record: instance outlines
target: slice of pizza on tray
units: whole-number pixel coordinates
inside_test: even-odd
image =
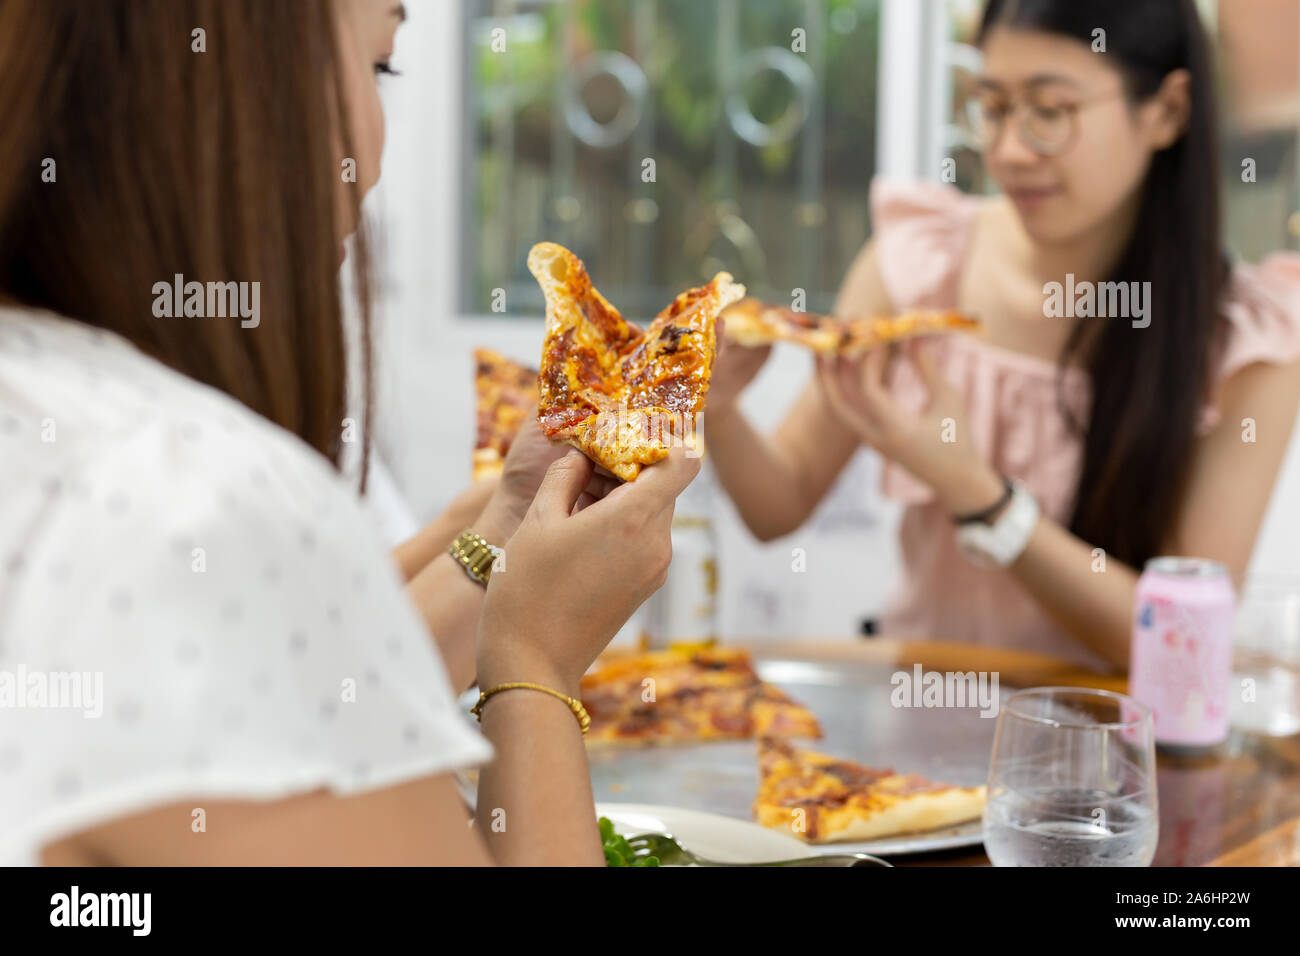
[[[582,262],[572,252],[554,243],[540,243],[529,252],[528,267],[538,281],[546,301],[546,333],[541,362],[538,420],[550,439],[570,443],[622,480],[634,481],[642,467],[666,458],[672,445],[695,442],[695,417],[704,407],[716,349],[716,319],[720,312],[745,294],[728,273],[719,273],[708,285],[683,292],[644,331],[629,321],[594,288]]]
[[[874,768],[823,754],[798,749],[783,740],[761,739],[759,746],[759,787],[753,810],[757,821],[767,827],[785,831],[811,844],[870,840],[951,826],[980,818],[985,805],[985,786],[961,787],[931,781],[914,774],[897,774],[891,769]]]
[[[477,425],[476,443],[473,455],[473,481],[479,481],[501,474],[505,457],[512,443],[538,402],[538,371],[516,362],[490,349],[478,348],[474,353],[476,368],[475,378]]]
[[[874,316],[843,319],[803,312],[764,303],[754,298],[746,298],[722,312],[725,339],[746,347],[759,347],[783,341],[802,346],[818,354],[852,354],[911,338],[956,331],[972,332],[982,327],[977,319],[952,310],[915,310],[892,316]]]
[[[815,716],[776,687],[761,681],[746,650],[712,647],[641,652],[607,651],[581,680],[581,699],[592,720],[586,740],[591,748],[655,746],[753,738],[757,736],[819,738],[823,732]]]

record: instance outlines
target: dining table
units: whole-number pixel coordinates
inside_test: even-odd
[[[1233,729],[1225,745],[1198,754],[1170,753],[1157,747],[1156,762],[1159,838],[1152,866],[1300,866],[1300,735],[1276,737]],[[1128,680],[1122,675],[1093,673],[1067,661],[1039,653],[982,645],[884,636],[852,640],[732,640],[725,643],[748,648],[756,661],[796,659],[879,670],[879,678],[920,665],[923,671],[997,673],[1001,690],[1054,686],[1096,688],[1125,694]],[[991,866],[982,845],[956,849],[903,856],[890,861],[897,866]]]

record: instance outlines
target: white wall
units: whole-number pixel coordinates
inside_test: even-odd
[[[390,131],[383,180],[371,202],[371,211],[386,224],[387,297],[381,310],[379,447],[418,515],[431,517],[468,483],[474,426],[471,349],[483,344],[536,365],[543,335],[540,321],[460,317],[456,312],[460,141],[460,29],[449,12],[460,6],[448,0],[407,0],[411,18],[400,34],[395,64],[404,74],[385,86]],[[724,633],[733,636],[794,635],[850,636],[865,614],[877,612],[891,587],[897,555],[894,540],[896,510],[873,493],[876,464],[866,452],[856,460],[810,524],[787,539],[764,546],[752,541],[721,494],[714,494],[721,537],[721,622]],[[1300,575],[1300,441],[1293,441],[1286,470],[1277,488],[1255,565],[1271,572]],[[811,363],[797,350],[780,349],[746,396],[746,409],[759,425],[774,423],[805,381]],[[791,548],[806,550],[809,570],[799,575],[791,571]]]

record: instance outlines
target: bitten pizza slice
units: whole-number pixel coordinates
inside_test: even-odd
[[[474,351],[476,366],[475,384],[476,390],[477,434],[473,460],[473,480],[478,481],[493,477],[501,472],[506,454],[538,400],[538,372],[489,349],[479,348]]]
[[[622,480],[633,481],[642,467],[665,458],[673,444],[694,445],[696,415],[703,409],[716,351],[716,319],[721,310],[744,295],[744,288],[721,272],[708,285],[682,293],[644,331],[626,320],[593,286],[582,262],[563,246],[541,242],[530,251],[528,263],[546,298],[547,328],[541,364],[538,419],[547,437],[574,445]]]
[[[934,782],[913,774],[903,775],[796,748],[783,741],[766,738],[759,743],[759,787],[753,810],[757,821],[764,826],[785,831],[809,843],[863,841],[951,826],[981,817],[985,802],[985,786],[960,787]]]

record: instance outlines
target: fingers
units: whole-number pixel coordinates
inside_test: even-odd
[[[846,426],[857,433],[864,439],[870,441],[874,430],[870,421],[862,412],[846,391],[845,372],[848,360],[840,357],[826,358],[819,357],[818,373],[824,398],[834,414]]]
[[[879,348],[870,351],[864,356],[861,376],[858,379],[862,394],[873,407],[878,407],[884,402],[888,401],[888,387],[885,382],[885,376],[890,363],[890,355],[887,349]]]
[[[602,467],[596,466],[592,477],[584,488],[583,494],[588,496],[593,500],[598,500],[604,497],[621,484],[621,480],[607,473]]]
[[[950,390],[949,383],[940,370],[939,365],[933,350],[925,343],[918,339],[910,343],[909,356],[917,369],[924,384],[932,400]]]
[[[698,455],[688,456],[685,448],[679,446],[671,449],[668,458],[642,469],[635,482],[627,486],[630,492],[640,489],[641,494],[654,496],[662,498],[665,504],[671,504],[700,471],[701,461]]]
[[[534,507],[542,517],[553,517],[562,518],[573,513],[575,506],[594,475],[591,461],[579,451],[572,450],[549,466],[534,500]]]

